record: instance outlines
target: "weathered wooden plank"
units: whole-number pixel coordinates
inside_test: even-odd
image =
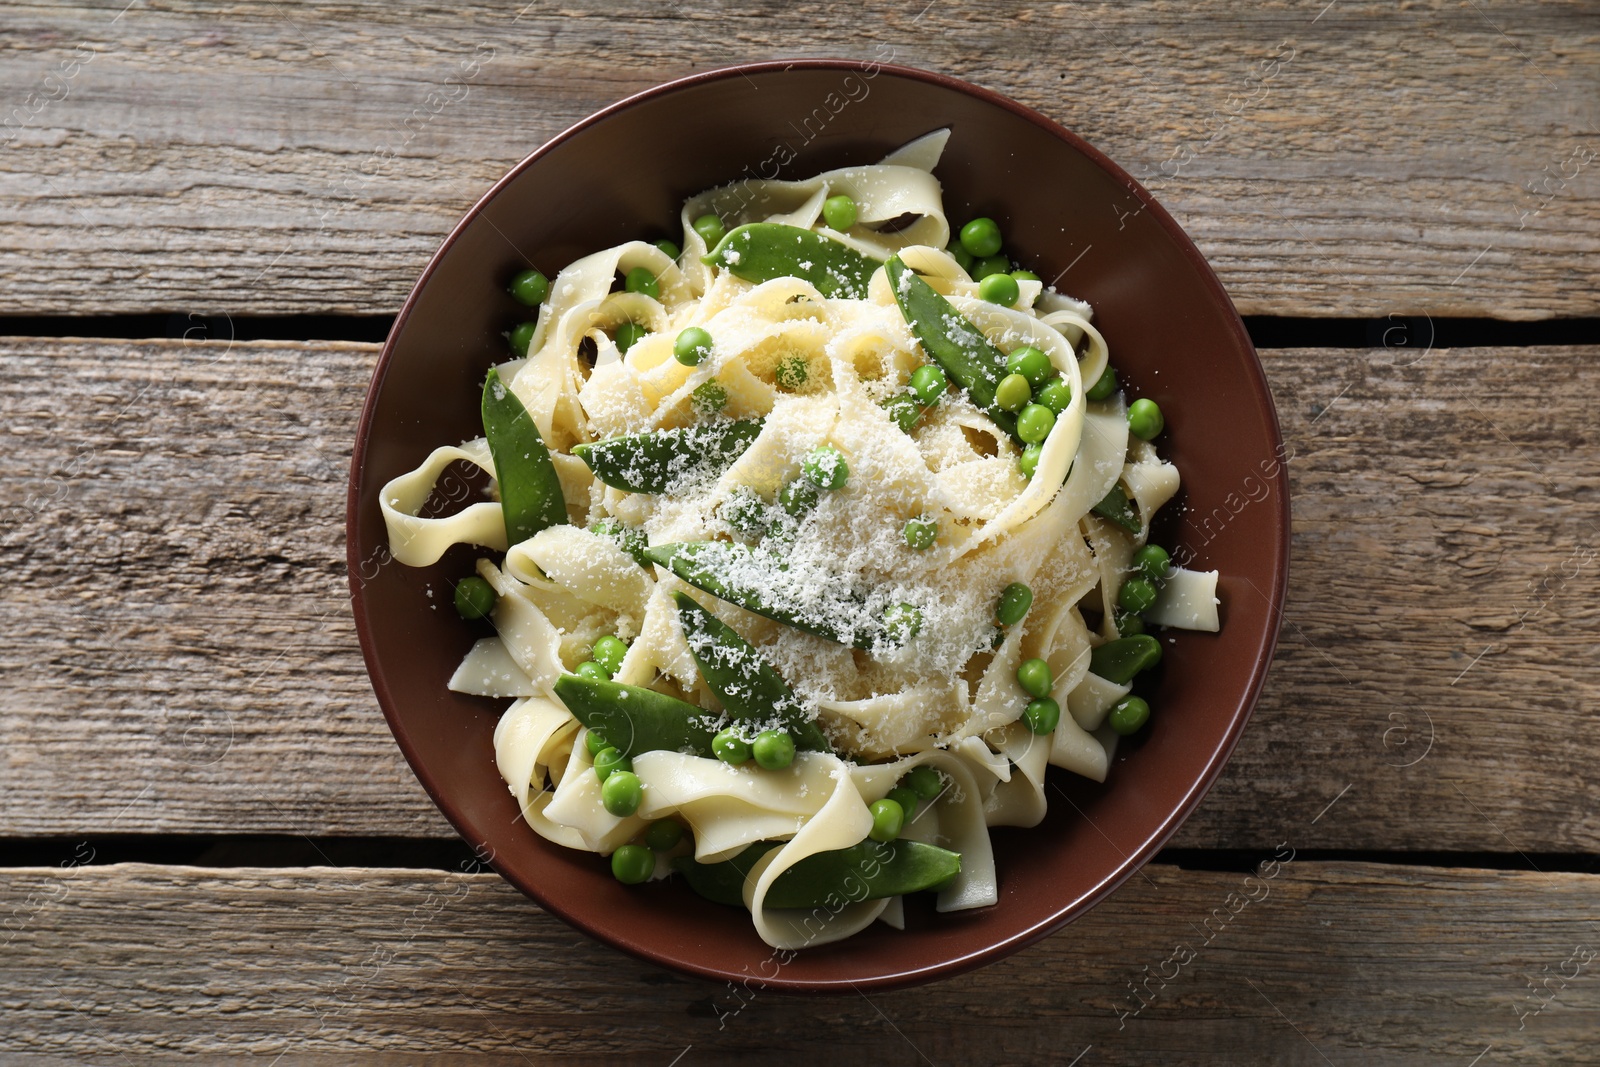
[[[1600,624],[1595,595],[1600,544],[1592,429],[1581,415],[1600,395],[1595,348],[1423,350],[1413,332],[1410,346],[1366,351],[1267,352],[1265,361],[1290,447],[1294,530],[1291,590],[1273,690],[1252,725],[1245,760],[1234,765],[1185,841],[1225,845],[1232,808],[1314,814],[1304,795],[1343,799],[1321,822],[1332,840],[1349,834],[1364,847],[1454,848],[1473,840],[1490,849],[1592,851],[1600,837],[1600,819],[1573,786],[1591,781],[1600,725],[1588,712],[1598,682],[1593,651]]]
[[[6,1053],[110,1062],[122,1056],[189,1055],[293,1064],[329,1062],[359,1053],[381,1062],[441,1062],[471,1052],[500,1061],[615,1062],[620,1054],[655,1062],[815,1063],[821,1041],[836,1063],[973,1063],[1194,1064],[1218,1062],[1297,1064],[1459,1062],[1591,1062],[1594,1012],[1600,1011],[1594,876],[1299,862],[1273,867],[1274,877],[1151,867],[1080,921],[1042,943],[976,973],[908,991],[802,999],[684,977],[643,964],[575,933],[491,875],[351,869],[207,869],[146,866],[11,869],[0,874],[0,911],[9,915],[0,984],[7,1020],[0,1046]]]
[[[700,3],[635,0],[579,11],[552,4],[433,4],[367,0],[303,8],[269,1],[166,5],[106,0],[69,6],[32,0],[0,10],[0,313],[110,311],[393,312],[448,227],[512,163],[581,116],[665,79],[729,62],[812,54],[895,61],[963,76],[1011,95],[1077,130],[1150,186],[1197,240],[1245,313],[1370,315],[1404,311],[1520,318],[1596,313],[1600,261],[1600,187],[1593,178],[1597,131],[1588,107],[1600,86],[1600,32],[1582,0],[1412,4],[1311,0],[1066,4],[892,4],[865,16],[855,4]]]
[[[355,419],[375,354],[371,346],[339,344],[23,341],[0,346],[0,411],[9,473],[0,483],[0,539],[10,571],[0,593],[0,736],[7,738],[0,834],[163,832],[429,835],[449,833],[402,761],[377,711],[354,640],[343,573],[344,484]],[[1600,637],[1595,595],[1597,490],[1591,410],[1600,397],[1600,349],[1588,348],[1436,350],[1405,366],[1421,349],[1264,352],[1290,445],[1295,525],[1291,591],[1280,654],[1261,705],[1226,773],[1175,845],[1268,848],[1296,828],[1302,847],[1584,851],[1600,849],[1600,822],[1586,798],[1599,786],[1600,721],[1585,713],[1600,693],[1592,651]],[[1213,524],[1252,521],[1248,505]]]

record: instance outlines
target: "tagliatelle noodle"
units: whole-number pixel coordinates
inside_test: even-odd
[[[478,639],[446,685],[451,691],[487,697],[528,697],[538,695],[539,689],[515,661],[499,637]]]
[[[434,564],[453,544],[466,543],[504,552],[507,538],[500,506],[492,502],[478,502],[449,517],[422,518],[418,514],[434,492],[440,475],[452,462],[465,461],[493,476],[493,466],[486,441],[481,438],[461,445],[436,448],[418,468],[387,483],[380,494],[380,508],[386,524],[391,555],[404,565],[420,567]]]

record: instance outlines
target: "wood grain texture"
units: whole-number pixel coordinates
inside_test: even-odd
[[[1038,945],[978,972],[909,991],[803,999],[679,976],[628,957],[576,933],[491,875],[374,870],[208,869],[136,865],[8,870],[0,878],[0,913],[10,916],[0,955],[0,997],[7,1014],[0,1053],[109,1063],[153,1055],[303,1064],[361,1055],[364,1062],[443,1063],[473,1052],[497,1062],[644,1063],[815,1063],[820,1052],[841,1064],[896,1063],[1081,1064],[1361,1063],[1588,1063],[1600,997],[1594,876],[1296,862],[1279,865],[1271,878],[1153,866],[1081,920]]]
[[[48,4],[25,0],[0,12],[0,313],[169,312],[394,312],[449,226],[514,162],[566,126],[618,98],[676,76],[736,61],[822,55],[893,61],[965,77],[1010,95],[1076,130],[1146,183],[1192,234],[1245,313],[1380,315],[1403,312],[1519,318],[1596,314],[1600,275],[1600,133],[1592,105],[1600,86],[1600,29],[1581,0],[1410,4],[1314,0],[1059,4],[915,2],[861,6],[829,0],[798,4],[632,0],[581,11],[543,2],[438,4],[367,0],[309,6],[254,2]]]
[[[0,736],[7,738],[0,789],[0,835],[160,832],[437,835],[450,833],[405,766],[376,707],[353,635],[344,570],[342,517],[349,444],[376,350],[349,344],[13,341],[0,346],[0,417],[9,469],[0,486],[0,539],[10,571],[0,593]],[[1421,350],[1411,349],[1268,351],[1263,355],[1291,449],[1294,531],[1291,589],[1280,651],[1262,703],[1222,779],[1173,843],[1193,847],[1269,847],[1287,838],[1304,848],[1596,851],[1600,821],[1589,799],[1600,786],[1596,672],[1600,488],[1591,411],[1600,398],[1600,350],[1593,348]]]

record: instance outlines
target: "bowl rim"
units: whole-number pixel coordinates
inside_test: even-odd
[[[1240,708],[1208,758],[1204,770],[1165,819],[1093,889],[1039,921],[965,954],[915,967],[851,979],[757,979],[758,986],[780,992],[822,994],[898,988],[957,975],[998,960],[1040,940],[1090,911],[1146,865],[1193,813],[1218,779],[1256,708],[1277,647],[1287,594],[1291,540],[1289,486],[1281,425],[1260,358],[1229,295],[1190,237],[1143,185],[1087,141],[1041,113],[998,92],[949,75],[877,60],[812,57],[731,64],[689,74],[634,93],[593,113],[546,140],[495,182],[451,229],[433,254],[403,303],[380,352],[357,425],[346,500],[347,567],[354,621],[367,673],[388,726],[414,774],[451,826],[481,855],[487,843],[473,844],[467,820],[449,792],[426,768],[398,712],[398,704],[381,670],[364,599],[357,528],[362,474],[379,396],[391,366],[396,343],[421,295],[450,248],[508,186],[551,151],[582,132],[636,106],[691,87],[732,78],[797,70],[864,71],[870,69],[962,93],[1017,115],[1072,147],[1127,188],[1163,229],[1225,315],[1233,340],[1248,356],[1247,379],[1255,404],[1264,414],[1280,460],[1269,482],[1277,503],[1277,563],[1269,590],[1261,591],[1269,603],[1268,623],[1258,645]],[[751,977],[685,960],[668,958],[653,948],[593,923],[543,893],[538,885],[501,868],[490,854],[486,861],[507,881],[558,918],[595,939],[648,962],[715,981]]]

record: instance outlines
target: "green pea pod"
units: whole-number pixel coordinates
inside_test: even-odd
[[[702,756],[711,756],[714,716],[698,706],[649,689],[565,673],[555,683],[554,692],[584,726],[600,734],[625,756],[656,750],[688,752]]]
[[[812,230],[776,223],[757,223],[739,226],[725,236],[702,261],[723,268],[746,280],[762,282],[785,277],[795,277],[810,283],[825,297],[863,299],[867,296],[870,277],[882,263]]]
[[[809,718],[792,689],[744,638],[685,593],[674,594],[689,649],[707,683],[733,718],[763,722],[779,717],[800,749],[827,752],[832,748],[816,722]]]
[[[1141,531],[1141,520],[1135,508],[1120,485],[1114,485],[1103,499],[1091,509],[1096,514],[1113,522],[1132,533],[1137,534]]]
[[[1091,653],[1090,671],[1100,677],[1117,684],[1127,684],[1139,673],[1156,665],[1162,657],[1159,641],[1148,633],[1113,639],[1097,647]]]
[[[485,383],[481,408],[483,426],[495,467],[508,543],[514,546],[549,526],[567,523],[568,517],[560,482],[547,449],[533,420],[514,393],[501,381],[496,370],[491,368]]]
[[[593,443],[573,446],[573,454],[585,462],[599,479],[609,486],[627,491],[654,494],[675,492],[689,485],[721,474],[742,455],[761,432],[761,419],[721,422],[612,438]]]
[[[943,369],[950,380],[965,389],[973,402],[998,425],[1021,443],[1016,434],[1016,416],[995,404],[995,391],[1005,373],[1006,357],[968,320],[926,282],[907,267],[896,255],[886,263],[887,276],[902,314],[924,351]]]
[[[625,524],[617,520],[607,518],[591,524],[588,531],[610,539],[632,557],[639,565],[648,569],[651,562],[643,555],[647,545],[647,535],[640,527]]]
[[[743,906],[742,888],[749,871],[762,856],[778,846],[780,842],[756,842],[729,860],[708,864],[697,863],[690,855],[672,859],[672,867],[684,876],[691,889],[699,895],[714,902],[736,906]]]
[[[844,849],[814,854],[801,860],[777,877],[768,890],[764,905],[775,908],[835,908],[843,903],[891,897],[933,888],[960,873],[960,854],[925,843],[898,839],[888,842],[864,841]],[[763,841],[751,846],[734,859],[717,864],[699,864],[686,857],[674,863],[697,893],[720,903],[743,904],[742,889],[750,867],[777,844]]]
[[[893,640],[890,612],[870,625],[851,626],[849,620],[864,617],[861,601],[846,590],[830,585],[802,601],[778,594],[763,572],[776,576],[788,568],[785,560],[774,552],[733,542],[683,542],[653,546],[645,550],[646,557],[702,591],[740,606],[751,612],[841,644],[869,650],[880,636],[889,635]],[[900,636],[902,640],[916,635],[914,626]]]

